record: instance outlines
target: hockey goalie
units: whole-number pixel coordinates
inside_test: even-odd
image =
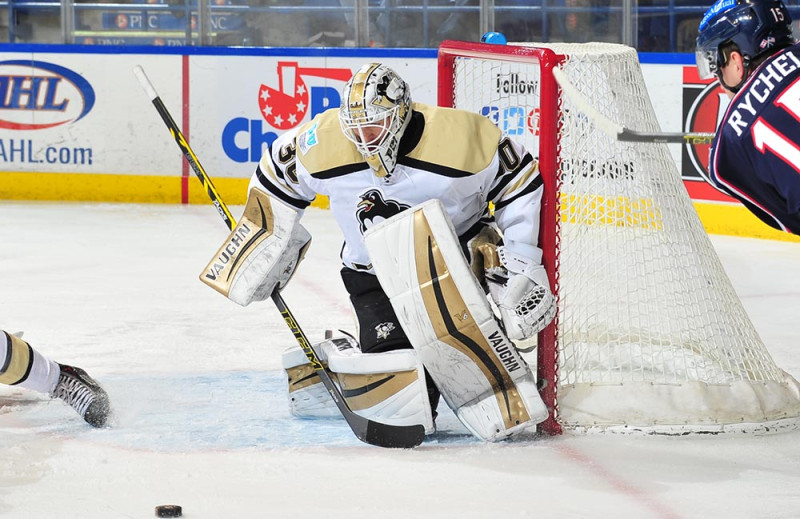
[[[264,299],[287,284],[312,238],[300,223],[303,212],[319,193],[329,198],[331,211],[344,235],[341,276],[357,319],[357,336],[331,337],[314,346],[353,411],[369,419],[393,425],[423,424],[427,433],[433,433],[440,397],[470,432],[484,441],[496,441],[530,429],[549,415],[539,395],[534,375],[513,343],[532,337],[555,317],[555,303],[537,242],[542,184],[536,161],[522,146],[504,136],[488,119],[473,113],[412,103],[409,86],[391,68],[372,62],[361,67],[344,87],[342,107],[325,111],[307,123],[279,137],[264,154],[252,178],[244,215],[201,276],[202,280],[241,306]],[[302,417],[334,416],[339,412],[299,345],[284,352],[292,414]]]

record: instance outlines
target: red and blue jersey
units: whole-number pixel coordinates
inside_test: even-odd
[[[800,44],[796,44],[774,54],[757,68],[731,102],[720,124],[710,152],[709,170],[710,182],[717,188],[739,200],[760,219],[774,228],[800,235]]]

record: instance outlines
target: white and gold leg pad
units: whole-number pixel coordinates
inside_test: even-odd
[[[323,341],[314,346],[331,373],[333,379],[338,385],[350,409],[361,416],[377,422],[393,425],[413,425],[422,424],[428,434],[435,431],[423,367],[414,350],[399,350],[381,353],[362,353],[354,339],[343,337]],[[321,417],[336,416],[340,414],[338,410],[300,348],[296,346],[286,351],[283,357],[283,364],[288,374],[291,411],[294,415],[300,417]]]
[[[286,349],[282,355],[282,363],[288,379],[288,391],[290,410],[293,415],[299,418],[320,418],[341,417],[340,412],[300,346],[296,345]],[[323,353],[315,346],[315,350],[320,357],[324,365],[327,359],[322,358]]]
[[[482,440],[496,441],[533,427],[547,417],[548,412],[539,395],[532,372],[496,321],[486,296],[463,255],[451,222],[440,201],[432,200],[407,210],[369,229],[364,236],[374,269],[382,287],[389,297],[403,329],[449,406],[468,429]]]

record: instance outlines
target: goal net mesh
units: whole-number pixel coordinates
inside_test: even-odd
[[[683,434],[689,432],[768,431],[795,426],[800,412],[800,385],[775,364],[734,290],[697,215],[667,145],[619,142],[598,130],[579,106],[565,96],[559,98],[557,127],[539,127],[541,72],[539,59],[475,54],[453,60],[453,106],[482,113],[539,158],[539,134],[558,132],[556,175],[546,181],[557,182],[558,221],[542,223],[557,227],[556,284],[558,303],[556,341],[539,348],[556,348],[556,401],[551,403],[560,427],[581,432],[611,430]],[[537,44],[564,58],[560,67],[572,85],[603,115],[626,128],[647,132],[660,132],[634,48],[611,44]]]

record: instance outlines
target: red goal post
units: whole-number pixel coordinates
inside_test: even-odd
[[[440,45],[438,55],[438,106],[456,107],[456,81],[446,79],[456,76],[456,60],[464,57],[501,59],[505,61],[529,64],[539,68],[540,88],[539,93],[538,128],[555,128],[559,125],[558,110],[558,88],[553,75],[553,67],[562,62],[564,58],[547,48],[534,48],[456,41],[448,40]],[[557,298],[557,234],[555,225],[559,222],[557,199],[557,161],[558,131],[546,131],[539,134],[538,144],[540,173],[545,180],[542,207],[542,222],[550,222],[554,225],[541,224],[539,244],[543,251],[543,264],[548,273],[553,293]],[[561,434],[561,428],[555,417],[557,378],[557,352],[555,337],[555,322],[539,333],[537,352],[537,379],[540,383],[542,399],[551,411],[548,419],[540,425],[540,429],[551,434]]]

